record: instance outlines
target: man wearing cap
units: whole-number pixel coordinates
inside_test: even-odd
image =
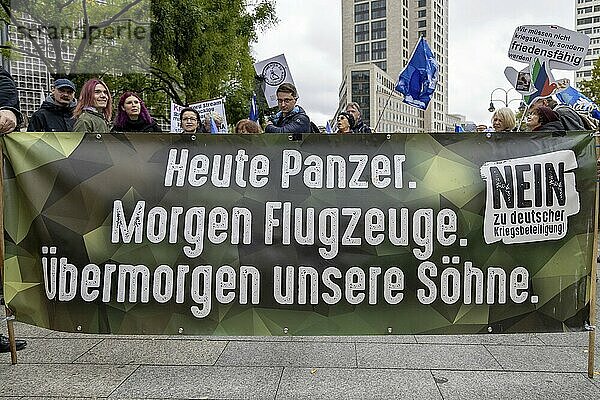
[[[71,132],[74,124],[73,113],[76,103],[74,96],[76,89],[75,85],[70,79],[56,79],[52,87],[51,93],[46,99],[38,110],[31,116],[27,130],[31,132]]]

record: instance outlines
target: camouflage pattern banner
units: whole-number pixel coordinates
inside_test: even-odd
[[[583,330],[588,321],[590,280],[594,245],[596,158],[593,138],[587,133],[552,134],[306,135],[302,141],[290,141],[286,135],[99,135],[19,133],[4,137],[5,298],[19,321],[56,330],[124,334],[273,335],[426,334],[537,332]]]

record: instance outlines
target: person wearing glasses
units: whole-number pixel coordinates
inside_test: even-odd
[[[199,125],[200,117],[198,112],[194,108],[188,107],[181,110],[180,117],[180,121],[182,129],[184,134],[192,134],[201,133],[199,130]]]
[[[560,119],[559,114],[550,108],[545,106],[538,106],[530,110],[526,124],[530,131],[564,131],[564,126]]]
[[[303,108],[296,104],[298,99],[297,89],[293,84],[285,83],[278,87],[276,93],[278,105],[280,111],[269,119],[265,128],[265,133],[281,133],[286,134],[290,133],[294,134],[311,133],[310,120]]]

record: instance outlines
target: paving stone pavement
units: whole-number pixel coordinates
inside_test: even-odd
[[[587,378],[588,333],[431,336],[261,337],[131,336],[110,336],[55,332],[15,322],[17,336],[28,340],[28,347],[18,353],[18,365],[11,365],[9,353],[0,354],[0,399],[306,399],[543,399],[556,398],[579,399],[600,399],[600,336],[596,344],[595,379]],[[6,332],[4,323],[0,330]]]

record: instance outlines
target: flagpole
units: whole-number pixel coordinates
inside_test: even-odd
[[[393,90],[391,90],[389,95],[387,99],[386,103],[382,111],[379,116],[377,123],[374,130],[374,134],[378,132],[378,128],[384,113],[388,106],[391,98],[393,94]]]
[[[374,132],[377,133],[378,129],[380,123],[384,113],[388,106],[392,96],[395,89],[390,92],[390,93],[385,104],[383,109],[379,116],[377,123],[375,127]],[[420,43],[423,39],[423,36],[420,36],[419,40],[413,49],[411,55],[408,60],[410,61],[413,58]],[[400,76],[398,80],[396,83],[395,87],[397,87],[400,82]]]

